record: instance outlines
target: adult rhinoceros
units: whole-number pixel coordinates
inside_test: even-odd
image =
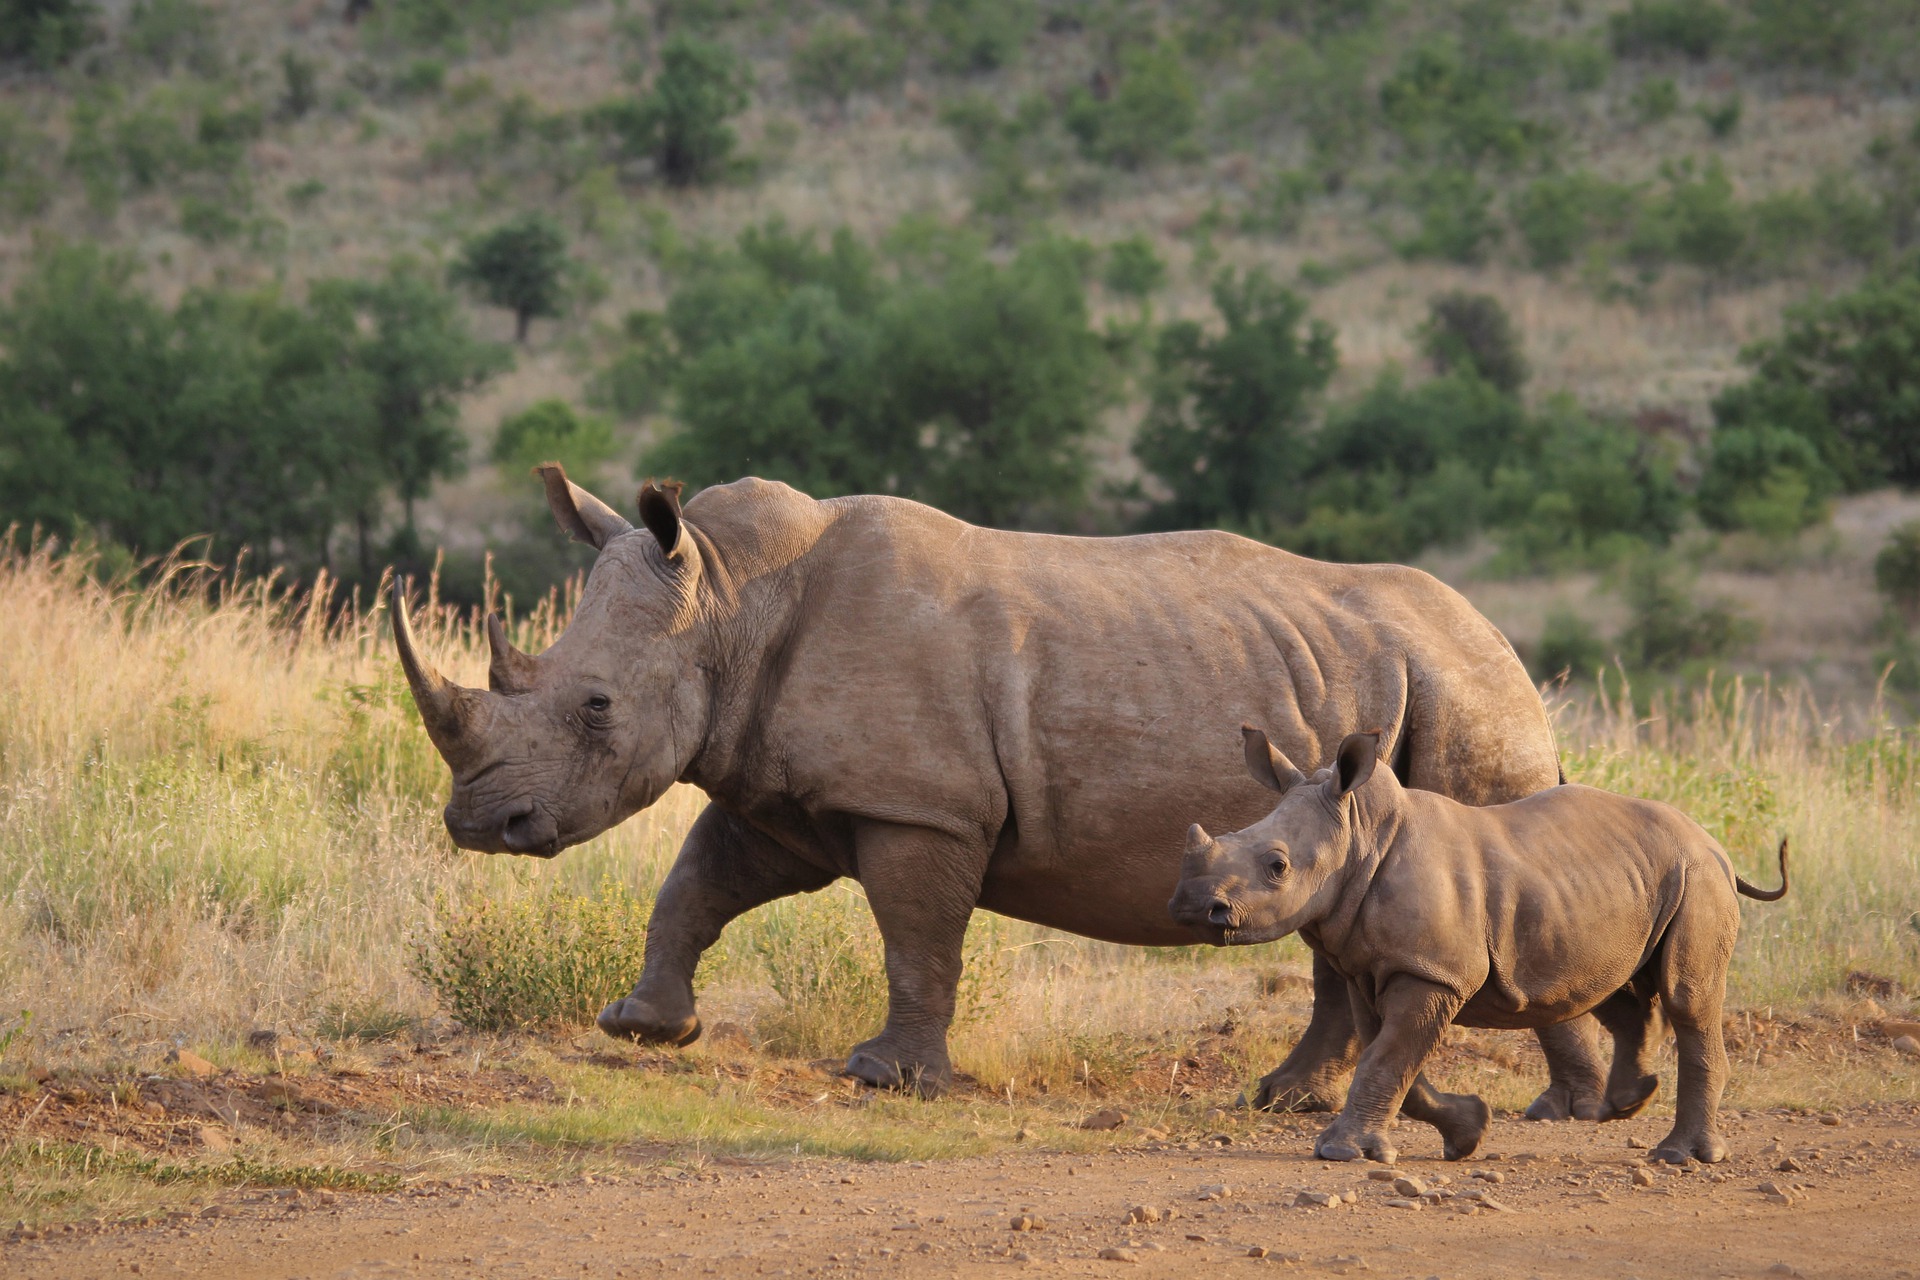
[[[426,728],[454,774],[445,825],[466,849],[550,857],[643,810],[679,779],[709,795],[657,897],[638,985],[598,1017],[608,1035],[684,1044],[700,1035],[691,981],[699,957],[733,918],[765,902],[854,876],[863,885],[884,941],[891,1009],[882,1032],[852,1049],[846,1071],[875,1085],[936,1089],[951,1076],[946,1042],[969,915],[978,908],[1117,943],[1170,946],[1199,940],[1168,916],[1189,823],[1237,830],[1270,809],[1268,793],[1249,779],[1238,747],[1241,722],[1260,723],[1293,759],[1321,762],[1355,724],[1382,729],[1382,753],[1407,783],[1475,804],[1512,800],[1557,782],[1556,746],[1539,697],[1506,640],[1455,591],[1409,567],[1324,565],[1218,531],[1085,539],[979,529],[914,502],[876,495],[816,501],[782,484],[749,479],[703,491],[681,510],[678,484],[641,489],[638,530],[551,465],[539,469],[556,519],[599,553],[569,628],[537,658],[512,649],[494,619],[489,691],[454,686],[420,661],[396,590],[393,613],[400,654]],[[1355,1044],[1343,986],[1316,962],[1314,1014],[1300,1046],[1261,1083],[1258,1104],[1337,1108]],[[1538,1114],[1597,1112],[1602,1089],[1590,1046],[1564,1028],[1548,1043],[1552,1080]]]

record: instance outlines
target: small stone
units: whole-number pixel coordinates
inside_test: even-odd
[[[1026,1127],[1022,1127],[1015,1132],[1014,1137],[1015,1141],[1027,1141],[1033,1136],[1030,1130]],[[848,1181],[846,1178],[841,1181]]]
[[[1300,1191],[1293,1201],[1293,1207],[1308,1208],[1322,1208],[1331,1207],[1341,1202],[1338,1196],[1316,1191]]]
[[[1402,1175],[1394,1179],[1393,1185],[1396,1192],[1403,1197],[1418,1197],[1426,1193],[1429,1189],[1428,1185],[1420,1178],[1410,1175]]]
[[[279,1039],[278,1033],[271,1029],[256,1029],[249,1032],[247,1042],[250,1048],[263,1052],[271,1053],[275,1047]]]
[[[1125,1221],[1129,1224],[1152,1224],[1160,1222],[1163,1215],[1159,1208],[1154,1205],[1135,1205],[1129,1210]]]
[[[1218,1201],[1230,1198],[1233,1194],[1232,1188],[1225,1184],[1216,1184],[1203,1187],[1196,1196],[1199,1201]]]
[[[336,1204],[338,1200],[337,1194],[328,1190],[321,1190],[316,1192],[314,1198],[319,1205],[326,1206],[331,1206]]]
[[[1903,1035],[1893,1040],[1890,1045],[1894,1050],[1906,1056],[1920,1058],[1920,1038],[1912,1035]]]
[[[1767,1274],[1796,1278],[1801,1277],[1802,1273],[1792,1265],[1784,1261],[1777,1261],[1769,1267]]]
[[[1010,1230],[1017,1232],[1030,1232],[1044,1230],[1046,1225],[1045,1221],[1040,1217],[1029,1214],[1021,1214],[1014,1217],[1010,1223]]]
[[[1128,1118],[1126,1113],[1117,1109],[1105,1108],[1083,1118],[1078,1125],[1081,1130],[1104,1131],[1117,1130],[1125,1124]]]
[[[1357,1203],[1358,1199],[1358,1192],[1353,1189],[1345,1189],[1339,1194],[1339,1198],[1342,1203],[1349,1204]]]
[[[1386,1207],[1401,1209],[1420,1209],[1424,1207],[1424,1202],[1414,1198],[1397,1197],[1388,1199],[1383,1202]]]
[[[1264,1246],[1255,1245],[1248,1249],[1246,1256],[1250,1258],[1263,1259],[1269,1256],[1270,1251]]]
[[[1626,1146],[1630,1149],[1643,1150],[1648,1149],[1649,1145],[1646,1141],[1634,1136],[1629,1136],[1626,1140]]]
[[[1397,1175],[1390,1168],[1375,1168],[1367,1171],[1367,1180],[1390,1183],[1395,1181]]]
[[[218,1069],[214,1064],[190,1050],[176,1048],[167,1055],[166,1062],[175,1067],[183,1074],[199,1078],[209,1077],[217,1073]]]
[[[1804,1167],[1795,1157],[1788,1156],[1781,1159],[1775,1166],[1776,1171],[1785,1172],[1802,1172]]]
[[[1505,1181],[1505,1174],[1499,1170],[1483,1169],[1478,1169],[1469,1174],[1471,1178],[1497,1185]]]
[[[1185,1237],[1188,1241],[1202,1243],[1206,1243],[1208,1239],[1207,1235],[1196,1233],[1187,1233]]]
[[[1122,1247],[1107,1247],[1100,1250],[1098,1258],[1102,1260],[1130,1263],[1137,1262],[1137,1256],[1129,1249]]]
[[[1165,1142],[1168,1136],[1165,1131],[1150,1127],[1144,1127],[1138,1131],[1137,1138],[1143,1142]]]
[[[1655,1180],[1652,1174],[1648,1169],[1642,1167],[1633,1169],[1631,1176],[1632,1185],[1639,1187],[1651,1187]]]
[[[226,1131],[210,1126],[198,1126],[195,1131],[196,1141],[210,1152],[223,1153],[231,1151],[234,1145],[232,1137]]]
[[[223,1206],[217,1204],[207,1206],[201,1210],[199,1216],[202,1218],[211,1219],[229,1216],[229,1211]]]

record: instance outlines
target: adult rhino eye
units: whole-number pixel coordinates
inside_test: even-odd
[[[586,709],[593,714],[603,714],[610,709],[611,703],[610,698],[604,695],[597,694],[589,697],[586,701]]]

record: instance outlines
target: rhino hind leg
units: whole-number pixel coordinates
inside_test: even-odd
[[[1608,1118],[1599,1047],[1599,1024],[1592,1015],[1584,1015],[1571,1021],[1537,1029],[1536,1034],[1549,1068],[1549,1085],[1525,1110],[1526,1119],[1543,1121],[1578,1120],[1596,1121]]]
[[[1638,976],[1633,983],[1605,1001],[1593,1012],[1613,1038],[1614,1054],[1606,1088],[1607,1111],[1602,1120],[1628,1119],[1640,1113],[1658,1090],[1659,1078],[1652,1070],[1651,1049],[1659,1017],[1651,986]]]
[[[1313,961],[1313,1003],[1309,1024],[1301,1038],[1283,1062],[1260,1080],[1252,1105],[1260,1110],[1308,1113],[1338,1111],[1346,1094],[1344,1083],[1360,1052],[1345,981],[1325,959],[1315,954]]]
[[[1415,1120],[1434,1126],[1442,1135],[1445,1160],[1452,1161],[1470,1158],[1478,1148],[1491,1122],[1491,1110],[1479,1095],[1445,1093],[1435,1088],[1421,1072],[1415,1079],[1402,1105],[1402,1113]]]
[[[1717,1110],[1728,1073],[1722,1022],[1727,963],[1738,927],[1737,904],[1713,902],[1691,887],[1657,958],[1660,998],[1675,1037],[1678,1066],[1673,1128],[1651,1152],[1651,1158],[1680,1165],[1694,1159],[1709,1165],[1726,1160],[1729,1150],[1717,1130]]]

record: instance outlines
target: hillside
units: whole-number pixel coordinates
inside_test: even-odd
[[[1431,375],[1420,335],[1432,299],[1451,290],[1492,296],[1506,312],[1529,375],[1515,393],[1540,421],[1575,411],[1637,450],[1634,475],[1671,474],[1683,507],[1706,462],[1714,396],[1744,378],[1740,349],[1779,332],[1787,307],[1883,277],[1920,234],[1920,12],[1895,0],[1633,0],[1633,4],[1482,0],[1439,6],[1376,0],[1219,0],[1197,5],[1037,2],[810,4],[747,0],[222,3],[178,0],[87,6],[49,0],[19,11],[77,14],[65,44],[19,40],[0,84],[0,280],[17,285],[56,241],[94,243],[137,264],[132,285],[166,308],[201,291],[268,291],[298,306],[312,281],[375,279],[398,259],[440,281],[473,238],[528,213],[545,217],[564,241],[566,300],[511,356],[448,383],[467,453],[358,512],[362,563],[407,513],[419,530],[389,547],[400,559],[446,547],[463,582],[493,546],[522,595],[563,568],[496,433],[502,421],[552,398],[604,416],[610,430],[583,463],[612,492],[665,458],[697,485],[760,469],[821,489],[891,484],[983,519],[1112,532],[1168,506],[1164,471],[1145,474],[1135,440],[1166,382],[1156,337],[1180,319],[1218,330],[1214,287],[1224,272],[1263,269],[1331,330],[1332,354],[1301,388],[1296,436],[1401,368],[1412,385]],[[1070,237],[1083,280],[1049,313],[1099,339],[1109,363],[1083,368],[1070,341],[1049,380],[1085,378],[1084,394],[1043,411],[1073,419],[1066,498],[1011,505],[894,469],[819,478],[744,450],[647,452],[679,427],[713,440],[685,334],[665,357],[650,316],[740,263],[723,255],[741,234],[774,221],[821,245],[842,228],[880,257],[879,290],[940,235],[971,234],[1015,288],[1028,250]],[[1175,504],[1162,521],[1230,524],[1322,555],[1428,557],[1454,581],[1483,582],[1500,520],[1386,534],[1339,482],[1318,489],[1289,517]],[[1592,594],[1593,570],[1617,582],[1615,545],[1648,518],[1624,511],[1503,564],[1479,596],[1526,598],[1506,621],[1531,646],[1549,600],[1572,594],[1592,620],[1619,610]],[[1681,538],[1710,572],[1783,566],[1863,584],[1876,541],[1828,531],[1816,484],[1800,535],[1754,547]],[[656,139],[675,48],[706,59],[719,142],[697,173],[676,174]],[[1750,582],[1742,591],[1773,636],[1746,659],[1804,672],[1833,662],[1834,642],[1777,640],[1794,609]],[[1853,641],[1822,687],[1858,690],[1878,648],[1870,583],[1845,609]],[[515,317],[459,291],[463,321],[477,337],[511,347]],[[939,407],[905,411],[895,395],[878,413],[894,432],[938,433]],[[949,293],[880,313],[938,318],[958,305]],[[317,557],[340,572],[342,538],[327,516]],[[1512,578],[1571,572],[1559,587],[1513,587]],[[983,437],[970,427],[948,445],[964,461]],[[983,339],[963,326],[941,339],[964,347]],[[1266,463],[1285,483],[1286,447]],[[1118,269],[1127,245],[1145,272]]]

